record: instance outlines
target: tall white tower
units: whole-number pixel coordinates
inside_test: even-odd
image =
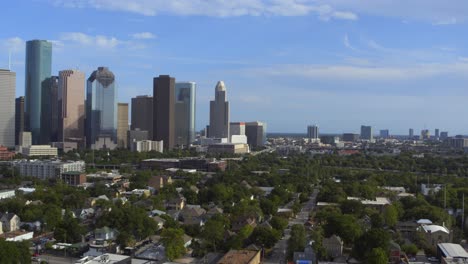
[[[229,138],[230,134],[229,132],[230,118],[230,114],[229,103],[227,100],[226,89],[223,81],[219,81],[216,86],[215,91],[215,100],[210,102],[210,122],[208,134],[208,137],[213,138]]]

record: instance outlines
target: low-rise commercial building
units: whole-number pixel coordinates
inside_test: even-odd
[[[36,177],[42,179],[60,179],[62,173],[67,172],[73,171],[80,172],[84,172],[85,168],[85,161],[69,161],[65,162],[58,160],[47,160],[43,161],[39,160],[24,160],[14,164],[19,170],[21,176]]]
[[[58,154],[58,149],[49,145],[30,145],[32,146],[22,148],[22,154],[25,156],[31,157],[36,156],[51,156],[56,157]]]
[[[84,172],[76,171],[68,171],[70,172],[65,172],[61,174],[61,178],[62,182],[68,185],[73,186],[78,186],[83,184],[86,183],[86,174],[82,173]]]
[[[218,153],[237,154],[243,154],[251,152],[248,144],[223,143],[219,143],[221,144],[213,144],[208,146],[208,152],[211,153]]]

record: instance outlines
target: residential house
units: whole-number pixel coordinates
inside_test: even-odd
[[[241,230],[244,226],[249,225],[254,228],[257,226],[257,222],[255,218],[251,217],[238,217],[232,224],[232,231],[237,232]]]
[[[157,176],[153,176],[149,179],[148,184],[148,186],[158,191],[165,186],[170,185],[173,183],[172,177],[171,176],[159,175]]]
[[[423,225],[418,228],[418,232],[422,232],[425,238],[428,245],[435,249],[439,243],[450,243],[452,239],[450,230],[448,230],[445,226],[433,225]]]
[[[328,238],[324,238],[322,242],[322,245],[327,253],[328,257],[334,258],[342,256],[344,243],[340,237],[336,235],[332,235],[332,236]]]
[[[239,250],[231,250],[223,256],[217,263],[218,264],[260,264],[261,262],[261,251]]]
[[[177,210],[181,210],[185,207],[186,201],[187,200],[183,197],[178,197],[180,198],[177,198],[167,201],[166,206],[167,209],[170,210],[172,209]]]
[[[207,220],[208,219],[213,217],[214,216],[218,214],[223,214],[223,209],[216,206],[211,208],[207,211],[206,216]]]
[[[205,216],[206,212],[207,211],[200,207],[190,207],[186,206],[183,210],[182,209],[179,216],[179,220],[182,221],[184,225],[196,225],[203,226],[205,222],[204,214]]]
[[[2,224],[2,228],[3,232],[12,232],[20,229],[20,219],[16,214],[12,213],[7,213],[1,214],[0,212],[0,221]]]
[[[165,220],[159,216],[153,216],[155,217],[150,217],[157,223],[158,229],[159,230],[161,230],[163,228],[166,221],[167,220]]]
[[[114,240],[117,238],[118,232],[117,230],[111,228],[104,226],[106,227],[95,229],[94,231],[94,235],[96,240]]]

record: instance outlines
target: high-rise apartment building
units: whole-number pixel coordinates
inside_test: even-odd
[[[173,149],[175,144],[175,103],[174,105],[175,97],[175,78],[173,78],[168,75],[161,75],[153,79],[153,141],[163,141],[164,149]]]
[[[24,114],[24,96],[19,96],[21,97],[16,98],[15,103],[15,145],[19,145],[19,141],[20,133],[24,131],[24,121],[25,123]]]
[[[390,134],[389,135],[389,130],[387,129],[382,129],[384,130],[380,130],[380,138],[387,139],[389,138]]]
[[[196,83],[192,82],[177,82],[175,85],[175,145],[180,147],[184,146],[186,147],[195,141],[195,115],[196,107],[195,109],[196,99]]]
[[[0,69],[0,146],[13,147],[15,146],[15,104],[16,82],[16,73],[9,70]]]
[[[117,145],[117,88],[115,82],[115,75],[106,67],[100,67],[90,75],[87,81],[86,106],[86,143],[89,148],[95,149],[99,149],[103,148],[108,149],[114,149]]]
[[[74,142],[80,147],[84,147],[85,140],[84,142],[85,135],[84,131],[85,123],[85,75],[83,72],[76,70],[64,70],[59,72],[59,82],[58,99],[59,103],[58,126],[58,142]]]
[[[373,139],[373,131],[372,126],[366,126],[362,125],[361,128],[361,132],[360,136],[361,140],[367,140],[372,141]]]
[[[312,140],[316,140],[319,139],[319,127],[316,125],[312,125],[307,127],[307,137]]]
[[[219,81],[215,88],[215,100],[210,102],[210,123],[208,131],[208,136],[211,138],[229,138],[230,134],[230,114],[229,103],[227,100],[226,88],[223,81]]]
[[[264,146],[264,145],[266,141],[266,124],[261,122],[255,121],[257,122],[246,122],[245,125],[245,133],[247,137],[247,142],[251,149]]]
[[[148,131],[149,139],[153,139],[153,97],[145,95],[146,96],[138,96],[131,99],[131,130],[135,130]]]
[[[412,139],[414,138],[414,129],[410,128],[409,131],[409,138]]]
[[[50,104],[50,98],[48,95],[50,84],[52,57],[52,43],[44,40],[31,40],[26,43],[26,56],[25,79],[25,131],[31,131],[33,144],[48,143],[50,136],[50,116],[46,115],[43,110],[48,108]]]
[[[117,144],[119,148],[126,148],[127,146],[127,131],[129,130],[128,113],[128,103],[118,103],[118,116],[117,137]]]

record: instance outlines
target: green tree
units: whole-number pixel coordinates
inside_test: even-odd
[[[306,233],[303,225],[302,225],[297,224],[292,226],[291,232],[291,236],[288,242],[288,257],[291,258],[294,252],[297,251],[303,251],[306,244]]]
[[[180,257],[185,253],[185,250],[183,237],[184,233],[183,229],[177,228],[168,228],[163,231],[161,235],[161,241],[165,248],[167,258],[171,261]]]
[[[206,243],[215,251],[217,250],[217,246],[220,244],[224,237],[225,227],[224,223],[218,219],[214,218],[210,218],[206,223],[201,234]]]
[[[257,244],[263,246],[267,248],[272,248],[280,238],[280,233],[276,230],[271,228],[263,227],[257,227],[253,232],[252,237],[252,241]]]
[[[392,205],[389,205],[385,207],[383,214],[384,220],[386,225],[390,227],[394,227],[396,224],[398,220],[398,212],[396,208]]]
[[[388,257],[386,252],[387,251],[381,248],[373,248],[370,254],[369,253],[368,262],[370,264],[387,264],[388,262]]]

